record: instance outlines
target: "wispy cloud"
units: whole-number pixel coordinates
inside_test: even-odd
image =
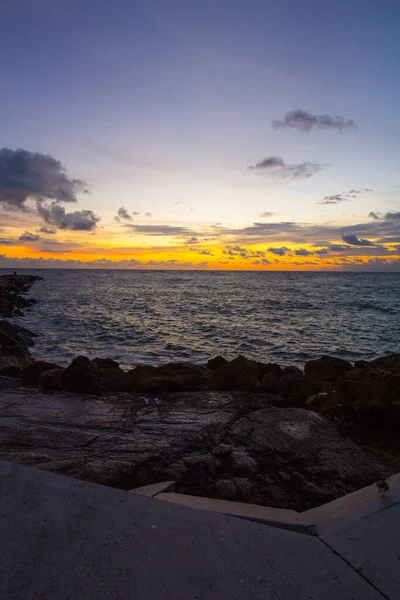
[[[335,194],[337,195],[325,196],[323,200],[317,204],[327,205],[330,205],[337,204],[346,200],[341,194]]]
[[[272,216],[274,216],[275,213],[268,211],[266,211],[260,214],[261,219],[262,218],[268,218]]]
[[[140,233],[155,236],[185,236],[192,235],[193,232],[189,229],[185,227],[180,226],[160,225],[134,225],[128,224],[126,228],[136,233]]]
[[[249,169],[285,180],[289,181],[289,180],[306,178],[310,177],[321,170],[323,168],[320,164],[307,161],[301,163],[289,165],[280,157],[268,157],[253,166],[250,166]]]
[[[381,214],[373,211],[371,211],[368,216],[373,219],[376,220],[380,220],[381,218]]]
[[[296,129],[300,131],[307,132],[313,129],[333,129],[342,132],[344,128],[354,128],[354,121],[349,119],[345,119],[339,116],[323,115],[312,115],[308,112],[300,109],[288,112],[282,120],[275,120],[272,122],[274,127],[278,129],[282,128],[289,129]]]

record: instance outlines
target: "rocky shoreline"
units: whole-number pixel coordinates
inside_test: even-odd
[[[181,492],[303,510],[332,499],[400,471],[400,444],[397,433],[400,422],[400,354],[354,363],[328,356],[306,362],[304,369],[250,360],[242,356],[228,362],[222,357],[216,357],[203,366],[184,363],[171,363],[156,367],[140,365],[125,371],[112,359],[77,357],[66,367],[32,358],[29,353],[34,334],[5,320],[0,320],[0,406],[0,458],[127,489],[172,478]],[[10,275],[0,278],[0,315],[9,316],[32,302],[23,296],[35,281],[35,277]]]

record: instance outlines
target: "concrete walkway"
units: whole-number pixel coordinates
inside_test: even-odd
[[[104,600],[259,600],[376,600],[384,598],[398,600],[400,585],[400,537],[397,533],[400,523],[400,506],[396,505],[317,537],[188,507],[0,461],[0,599],[5,600]]]

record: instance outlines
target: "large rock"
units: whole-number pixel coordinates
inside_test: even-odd
[[[61,381],[62,389],[66,391],[80,393],[97,394],[100,390],[100,386],[97,367],[91,363],[87,357],[83,356],[78,356],[72,360],[71,364],[62,372]]]
[[[0,320],[0,346],[4,355],[26,356],[28,347],[32,346],[33,342],[31,338],[37,335],[24,328],[17,325],[13,324],[6,320]]]
[[[305,376],[310,380],[312,384],[321,385],[324,380],[333,380],[347,372],[353,370],[353,365],[348,361],[338,358],[325,355],[318,359],[306,362],[304,370]]]
[[[229,362],[214,372],[210,379],[210,389],[215,390],[227,390],[256,391],[261,389],[261,382],[265,373],[262,364],[248,359],[243,356],[240,356]]]
[[[390,354],[376,359],[370,362],[369,366],[374,369],[379,369],[393,373],[400,372],[400,354]]]
[[[217,370],[229,362],[223,357],[221,356],[216,356],[208,361],[205,367],[212,371],[216,371]]]
[[[302,409],[280,409],[267,405],[264,398],[252,394],[211,392],[143,395],[120,394],[103,397],[60,393],[44,394],[36,390],[2,392],[0,407],[0,458],[87,480],[128,489],[168,479],[172,474],[179,492],[220,497],[233,497],[250,502],[303,510],[332,499],[389,475],[392,471],[383,466],[376,457],[339,434],[335,426],[315,413]]]
[[[20,375],[23,385],[38,385],[42,373],[59,368],[57,364],[45,361],[35,361],[21,370]]]
[[[125,374],[119,387],[121,391],[136,393],[180,392],[205,390],[208,385],[208,380],[210,376],[210,372],[208,369],[195,365],[187,363],[169,363],[158,367],[148,366],[138,366]]]

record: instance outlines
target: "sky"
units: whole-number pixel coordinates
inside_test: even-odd
[[[345,270],[400,271],[400,9],[398,0],[302,0],[210,0],[135,0],[0,0],[0,267],[175,269]]]

